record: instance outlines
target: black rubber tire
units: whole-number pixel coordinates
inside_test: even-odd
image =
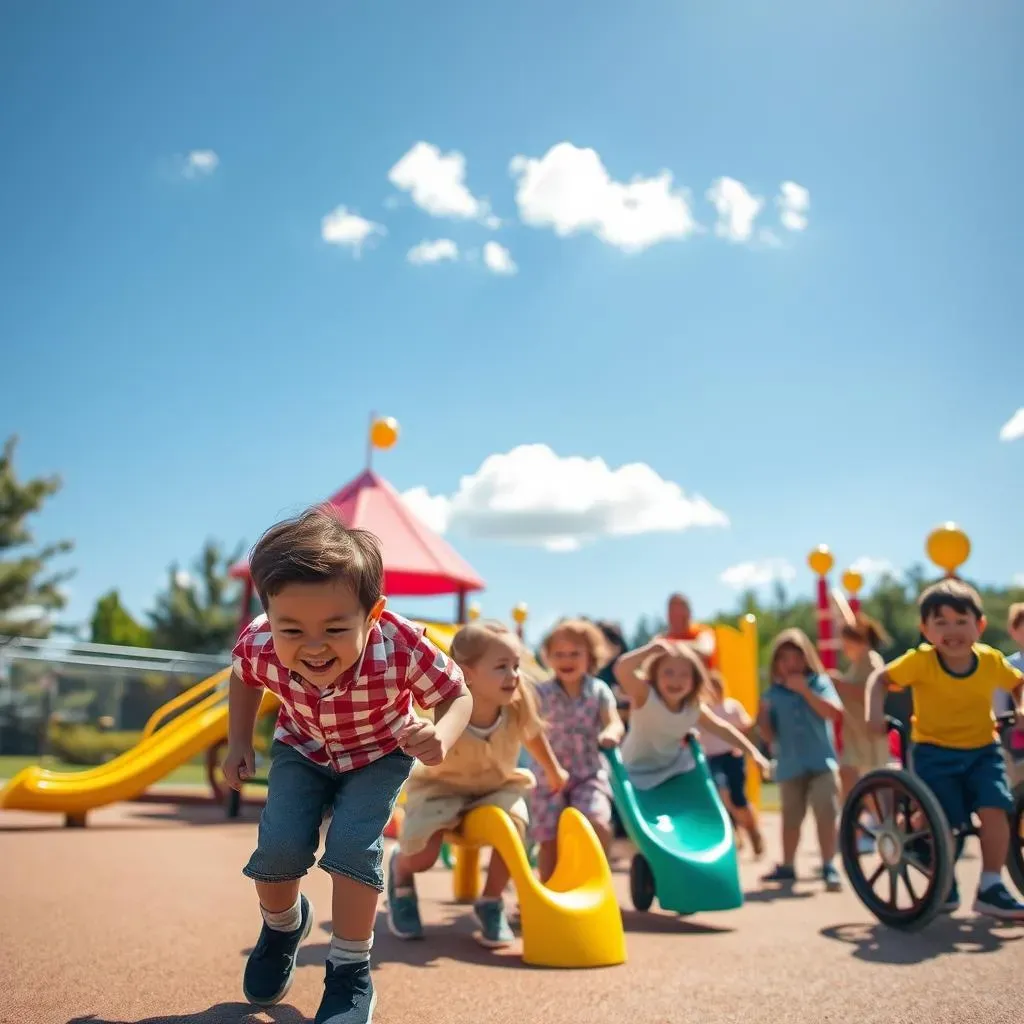
[[[629,875],[631,899],[636,911],[647,912],[653,904],[656,894],[655,881],[649,865],[645,858],[640,854],[635,854],[632,860]]]
[[[1014,803],[1014,809],[1010,816],[1010,843],[1007,859],[1007,870],[1019,894],[1024,898],[1024,780],[1016,785],[1013,791]]]
[[[866,774],[855,784],[844,805],[839,828],[839,848],[845,872],[856,895],[869,911],[883,924],[893,929],[911,932],[924,928],[941,911],[953,879],[954,848],[951,830],[941,806],[931,790],[916,776],[903,770],[881,769]],[[864,873],[857,849],[858,820],[866,798],[875,793],[886,790],[913,799],[924,814],[926,831],[931,834],[935,860],[932,875],[922,896],[912,907],[905,909],[894,907],[892,903],[881,899]],[[872,801],[866,805],[870,810]]]

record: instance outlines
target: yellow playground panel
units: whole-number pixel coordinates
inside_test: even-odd
[[[757,718],[759,704],[758,657],[758,644],[756,618],[748,613],[740,619],[737,627],[722,625],[715,627],[715,631],[720,671],[725,683],[726,695],[738,701],[752,718]],[[753,806],[759,808],[761,797],[761,779],[759,770],[751,760],[747,763],[747,797]]]

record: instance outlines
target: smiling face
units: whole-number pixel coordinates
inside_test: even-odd
[[[559,681],[564,685],[576,684],[586,675],[590,666],[590,651],[584,643],[565,633],[552,638],[545,652],[546,658]]]
[[[382,597],[369,613],[361,607],[355,591],[343,580],[318,583],[293,583],[285,586],[267,600],[267,614],[277,655],[284,665],[321,689],[327,688],[359,660],[370,630],[381,614],[385,603]]]
[[[667,624],[670,635],[681,637],[687,636],[691,626],[691,610],[688,601],[680,595],[674,595],[668,600],[667,611]]]
[[[972,645],[977,643],[985,627],[985,619],[977,617],[971,609],[960,610],[950,605],[941,604],[921,622],[921,631],[925,638],[938,652],[947,663],[955,665],[965,665],[973,658]]]
[[[467,685],[475,701],[487,702],[500,707],[509,705],[517,693],[520,683],[519,665],[520,655],[513,637],[507,637],[496,634],[490,641],[479,659],[463,668]]]
[[[697,682],[697,678],[694,665],[685,657],[665,654],[654,667],[654,686],[662,700],[669,708],[678,709],[695,689]]]

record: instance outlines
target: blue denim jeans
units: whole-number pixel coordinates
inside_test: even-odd
[[[332,813],[319,866],[328,872],[342,875],[383,892],[383,833],[415,760],[398,749],[364,767],[340,773],[312,762],[292,746],[276,741],[272,744],[267,799],[260,818],[257,845],[242,873],[256,881],[277,882],[302,878],[316,860],[322,822],[328,809]]]
[[[1002,750],[999,744],[993,743],[976,749],[954,749],[920,742],[912,748],[913,770],[930,788],[941,805],[952,828],[961,827],[969,823],[971,813],[984,808],[994,808],[1010,812],[1014,806]]]

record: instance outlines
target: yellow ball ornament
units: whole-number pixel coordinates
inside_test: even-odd
[[[374,448],[385,450],[391,448],[397,441],[399,434],[399,424],[393,417],[383,417],[373,421],[370,430],[370,439]]]
[[[815,548],[808,556],[807,563],[813,572],[819,576],[826,576],[834,564],[834,559],[827,545],[822,544]]]

